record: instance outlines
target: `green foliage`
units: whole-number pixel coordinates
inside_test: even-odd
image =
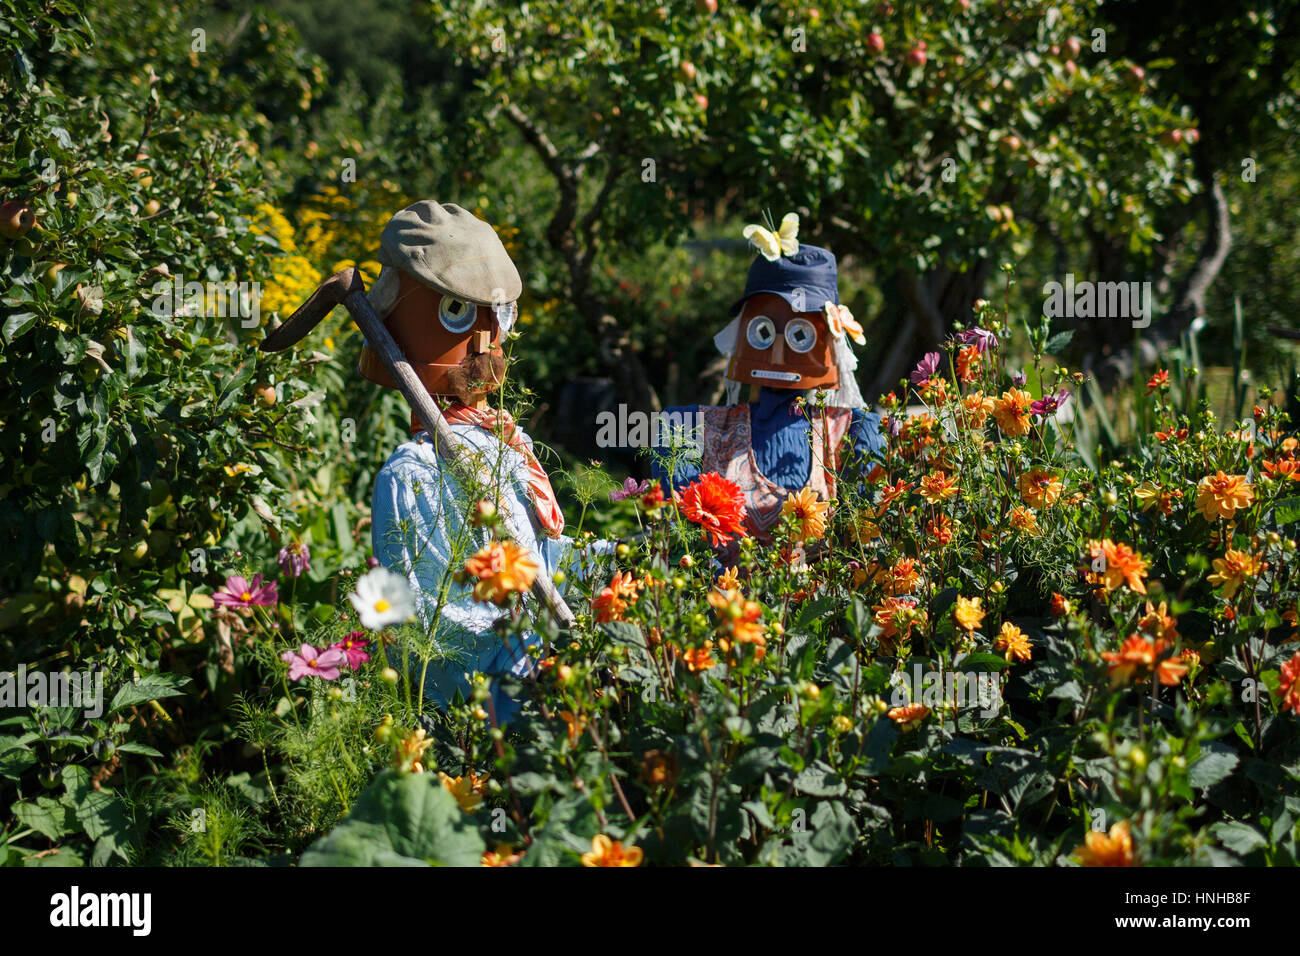
[[[381,773],[354,805],[347,819],[307,852],[302,859],[303,866],[477,866],[484,851],[484,844],[476,829],[468,823],[455,799],[431,775],[409,775],[390,770]]]
[[[29,207],[37,225],[0,245],[0,601],[0,669],[103,670],[104,713],[55,706],[0,711],[0,865],[477,863],[485,850],[522,865],[579,864],[605,836],[659,864],[1065,864],[1088,830],[1130,826],[1139,863],[1294,863],[1300,752],[1293,711],[1297,504],[1279,395],[1244,376],[1296,377],[1264,326],[1291,323],[1294,311],[1294,34],[1272,4],[1188,20],[1182,6],[1047,4],[722,3],[714,16],[689,3],[274,4],[301,24],[199,2],[0,0],[0,205]],[[259,355],[261,333],[343,263],[371,267],[382,222],[409,199],[457,201],[494,223],[526,279],[506,405],[543,441],[561,430],[556,410],[566,380],[642,367],[663,404],[712,399],[718,370],[711,341],[743,283],[742,223],[798,209],[804,235],[840,255],[842,296],[867,323],[875,359],[910,354],[900,317],[936,288],[933,345],[987,291],[987,265],[1010,253],[1028,277],[981,317],[1003,345],[972,377],[910,396],[933,416],[901,422],[880,474],[841,486],[827,537],[791,562],[792,526],[774,548],[747,544],[735,554],[741,594],[720,598],[713,552],[670,505],[607,501],[618,480],[563,448],[546,457],[576,530],[629,540],[574,590],[579,625],[563,634],[515,598],[498,624],[503,640],[538,634],[549,647],[539,668],[509,685],[524,707],[506,727],[492,726],[485,679],[443,713],[424,700],[421,667],[449,652],[411,625],[372,636],[371,660],[336,682],[288,683],[283,651],[332,644],[359,625],[345,598],[368,553],[368,503],[375,472],[407,429],[401,399],[354,376],[361,337],[336,315],[289,355]],[[1167,255],[1187,267],[1200,238],[1188,217],[1223,160],[1238,240],[1200,327],[1159,358],[1171,382],[1145,389],[1146,368],[1110,395],[1057,365],[1089,340],[1040,320],[1036,277],[1107,248],[1137,270]],[[958,424],[951,402],[1008,388],[1009,366],[1022,368],[1034,397],[1069,385],[1077,413],[1014,436]],[[994,680],[1001,698],[992,713],[940,701],[914,723],[897,711],[899,679],[915,667]],[[167,278],[262,284],[262,321],[154,304]],[[279,546],[309,544],[313,564],[264,609],[219,610],[211,596],[230,573],[274,575]],[[1111,681],[1111,663],[1130,635],[1168,640],[1189,670],[1173,685]],[[1208,521],[1196,507],[1199,481],[1221,469],[1250,480],[1255,498],[1233,518]],[[1095,566],[1106,542],[1140,550],[1149,597]],[[1018,480],[1040,467],[1062,482],[1057,502],[1030,506]],[[1231,590],[1220,572],[1234,550],[1262,563]],[[932,502],[917,489],[937,472],[957,474],[957,494]],[[1216,72],[1246,78],[1229,89],[1197,72],[1227,37]],[[1030,661],[998,645],[1001,623],[1024,631]],[[1247,146],[1259,156],[1255,183],[1230,166]],[[975,596],[986,619],[968,628],[953,616]],[[1200,126],[1201,152],[1161,135]],[[752,614],[762,642],[735,636]]]

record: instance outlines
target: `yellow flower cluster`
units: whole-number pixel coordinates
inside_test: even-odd
[[[339,252],[375,248],[379,234],[392,211],[404,205],[395,187],[384,183],[384,201],[370,201],[364,209],[330,185],[297,212],[298,226],[297,230],[282,211],[269,204],[258,206],[258,219],[251,225],[255,234],[272,238],[282,253],[273,260],[271,276],[262,282],[261,310],[265,313],[278,312],[283,317],[292,312],[312,293],[323,278],[351,265],[359,268],[367,284],[373,283],[379,274],[380,264],[371,258],[358,262],[352,259],[337,259]]]

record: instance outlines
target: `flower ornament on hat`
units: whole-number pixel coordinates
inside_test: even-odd
[[[835,338],[841,339],[847,334],[857,345],[866,345],[866,340],[861,325],[856,321],[849,309],[845,306],[827,301],[824,305],[828,327]]]

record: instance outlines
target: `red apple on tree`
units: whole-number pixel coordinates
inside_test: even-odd
[[[1175,147],[1181,143],[1183,139],[1183,131],[1179,129],[1170,129],[1162,133],[1160,138],[1163,145],[1170,147]]]
[[[910,65],[920,67],[925,65],[927,59],[926,48],[926,43],[920,40],[914,48],[908,51],[906,58]]]
[[[718,8],[717,0],[696,0],[695,5],[698,12],[710,15],[715,14]]]
[[[1063,49],[1066,60],[1075,60],[1081,51],[1082,45],[1078,37],[1071,37],[1066,40]]]
[[[1125,79],[1130,88],[1136,91],[1140,91],[1145,86],[1145,71],[1141,66],[1134,65],[1129,67],[1125,74]]]
[[[1195,145],[1199,140],[1199,130],[1195,128],[1188,128],[1182,132],[1182,139],[1189,145]]]
[[[689,61],[683,61],[679,67],[679,71],[684,79],[688,82],[694,82],[697,72],[694,64]]]
[[[875,54],[879,54],[883,52],[885,45],[883,36],[875,31],[867,35],[867,45],[869,50]]]
[[[1013,134],[1007,134],[1000,141],[999,146],[1002,152],[1009,155],[1020,151],[1023,144],[1019,137]]]
[[[695,94],[694,99],[698,107],[703,110],[707,110],[709,103],[707,96],[701,93]]]
[[[32,209],[24,200],[10,200],[0,205],[0,234],[9,239],[20,239],[35,225],[35,218]]]

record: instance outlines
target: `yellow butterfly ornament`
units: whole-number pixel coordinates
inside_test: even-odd
[[[799,216],[794,213],[789,213],[784,216],[778,229],[774,231],[758,224],[748,224],[743,231],[744,238],[751,241],[762,255],[769,261],[776,261],[781,255],[792,256],[799,248],[797,237],[799,225]]]

